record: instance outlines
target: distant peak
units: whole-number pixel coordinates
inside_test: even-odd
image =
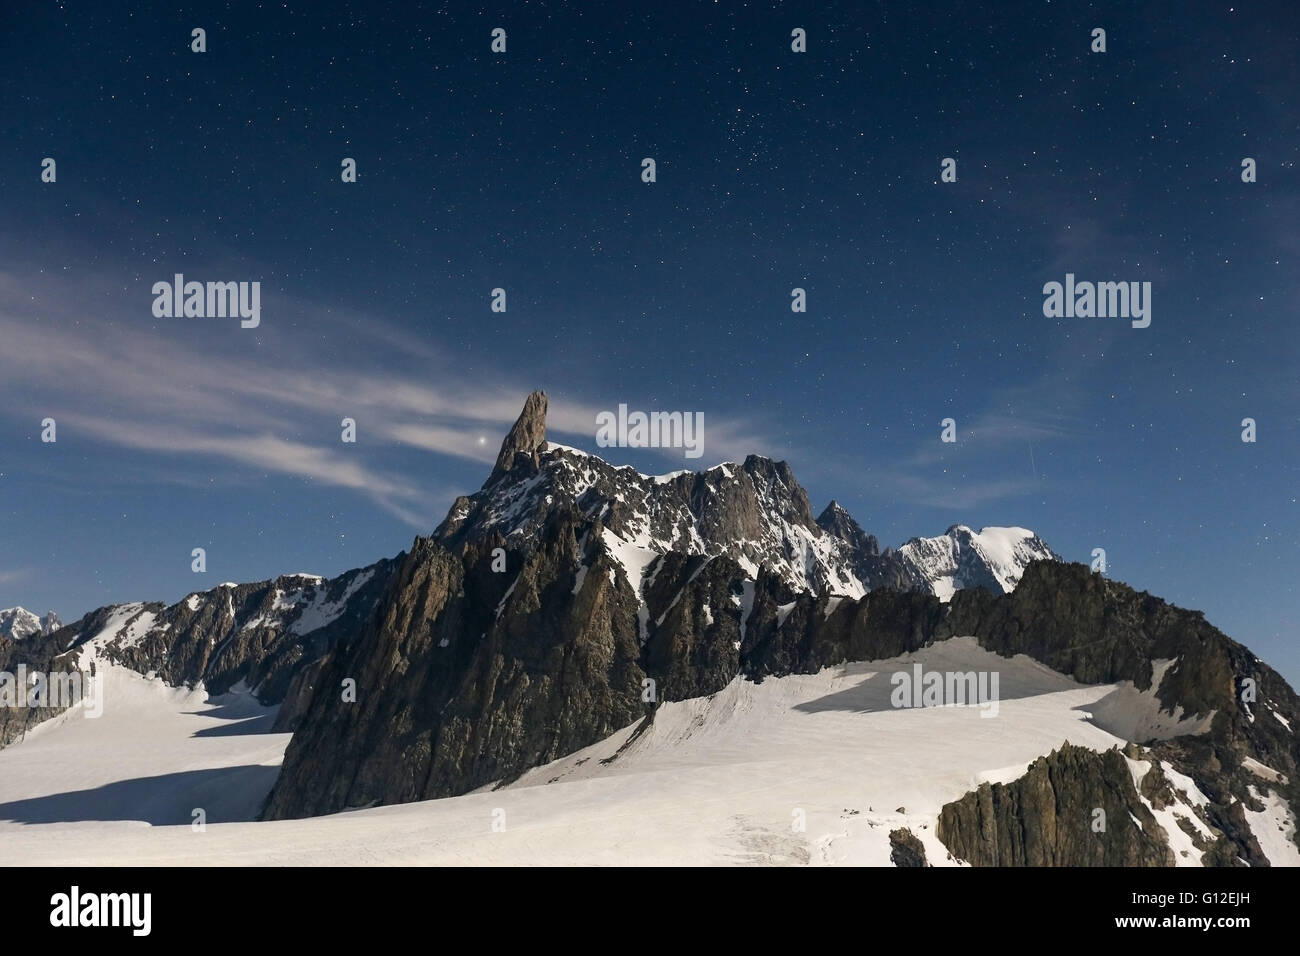
[[[41,617],[20,606],[0,610],[0,635],[16,640],[20,640],[35,635],[48,635],[61,627],[62,623],[56,613],[52,611]]]
[[[826,530],[856,528],[857,524],[850,514],[836,499],[831,499],[817,519],[817,524]]]

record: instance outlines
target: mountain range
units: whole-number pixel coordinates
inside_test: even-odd
[[[38,633],[24,617],[22,640],[0,640],[0,671],[20,662],[50,670],[107,664],[218,694],[244,691],[277,708],[274,729],[293,734],[260,816],[272,820],[449,797],[506,786],[610,741],[650,739],[667,705],[710,699],[736,688],[953,647],[980,661],[1026,661],[1070,686],[1115,685],[1086,715],[1119,749],[1101,750],[1060,741],[1014,775],[952,794],[922,834],[905,826],[889,833],[894,864],[933,862],[936,851],[974,865],[1159,865],[1189,862],[1266,865],[1294,849],[1299,700],[1282,678],[1202,617],[1064,560],[1026,528],[953,528],[885,550],[834,500],[816,517],[788,464],[754,456],[701,471],[648,476],[546,439],[546,395],[530,394],[481,490],[457,499],[440,525],[403,554],[327,579],[304,574],[195,592],[176,604],[140,603],[102,607],[70,625]],[[0,747],[33,723],[0,709]],[[1110,807],[1111,835],[1100,840],[1090,823],[1097,807]],[[1290,844],[1284,852],[1258,830],[1262,813]]]

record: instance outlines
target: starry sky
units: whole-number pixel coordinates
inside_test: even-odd
[[[455,496],[478,489],[528,391],[548,391],[554,440],[595,451],[595,413],[619,406],[704,413],[704,457],[686,462],[679,450],[600,449],[605,458],[658,473],[761,453],[789,460],[819,511],[833,496],[886,545],[961,524],[1029,526],[1071,561],[1105,548],[1109,576],[1194,609],[1300,684],[1298,565],[1300,220],[1300,7],[1278,2],[463,4],[285,2],[277,3],[4,4],[0,26],[0,602],[72,618],[108,602],[179,599],[194,590],[292,572],[332,574],[397,553],[440,521]],[[1081,280],[1152,282],[1152,325],[1139,330],[1122,318],[1045,318],[1042,288],[1069,273]],[[154,318],[151,287],[179,272],[194,280],[261,282],[261,326],[226,318]],[[207,573],[191,573],[191,548],[207,549]],[[357,420],[357,443],[340,442],[341,418]],[[1242,158],[1257,160],[1257,182],[1241,182]],[[807,290],[807,312],[790,311],[793,288]],[[356,159],[357,182],[340,181],[343,158]],[[492,289],[507,290],[507,312],[490,310]],[[940,442],[941,420],[952,417],[958,442]],[[1091,53],[1093,28],[1106,29],[1106,53]],[[207,52],[191,52],[192,28],[205,29]],[[806,30],[807,53],[791,51],[792,29]],[[1257,420],[1257,442],[1241,441],[1244,417]],[[956,159],[956,182],[940,181],[943,158]],[[56,419],[57,442],[40,441],[44,418]],[[43,158],[56,159],[57,181],[41,182]],[[641,181],[643,158],[655,158],[657,182]],[[506,53],[489,49],[495,27],[506,30]]]

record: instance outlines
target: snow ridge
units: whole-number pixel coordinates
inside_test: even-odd
[[[606,543],[629,571],[628,581],[640,596],[638,569],[644,569],[651,556],[673,551],[694,555],[732,557],[753,580],[764,566],[795,590],[857,599],[882,582],[937,594],[944,601],[961,587],[986,587],[998,594],[1012,590],[1030,561],[1041,558],[1060,559],[1033,532],[1022,528],[982,528],[978,533],[959,525],[937,538],[914,538],[896,552],[875,553],[875,539],[866,535],[844,536],[814,520],[807,496],[786,463],[751,455],[740,466],[729,462],[700,472],[678,471],[662,475],[643,475],[630,466],[613,466],[596,455],[547,441],[538,450],[537,464],[495,474],[478,494],[458,499],[433,537],[449,547],[468,538],[495,533],[526,546],[536,541],[547,516],[558,507],[570,507],[602,523],[609,534]],[[892,576],[873,580],[872,567],[892,567]],[[857,527],[844,511],[847,526]]]

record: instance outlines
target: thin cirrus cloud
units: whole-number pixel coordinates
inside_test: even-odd
[[[516,419],[527,392],[546,383],[521,383],[450,369],[447,356],[402,330],[368,316],[348,316],[295,301],[286,306],[295,316],[291,329],[240,330],[238,324],[209,319],[170,330],[135,313],[124,319],[99,314],[88,321],[84,300],[113,301],[114,290],[93,290],[0,272],[0,397],[0,414],[29,429],[46,416],[58,421],[61,439],[70,432],[100,444],[169,456],[198,457],[301,478],[358,492],[415,528],[426,526],[430,491],[382,455],[368,456],[339,440],[341,418],[355,418],[362,440],[490,464],[495,459],[502,433]],[[547,430],[592,439],[600,406],[564,398],[550,407]],[[707,453],[733,458],[762,447],[753,431],[733,422],[707,421]]]
[[[919,426],[898,445],[895,440],[868,450],[868,467],[864,468],[860,456],[822,454],[807,473],[818,475],[824,483],[848,493],[861,487],[878,500],[941,510],[970,513],[995,503],[1023,498],[1040,491],[1045,480],[1060,488],[1070,477],[1049,473],[1043,462],[1035,465],[1035,446],[1041,453],[1061,443],[1076,443],[1085,439],[1081,410],[1087,395],[1077,383],[1093,360],[1076,358],[1071,361],[1076,374],[1047,373],[1032,381],[997,388],[986,403],[965,412],[958,406],[939,406],[931,422]],[[957,442],[941,442],[941,417],[955,418]]]
[[[0,585],[6,585],[20,582],[29,578],[33,574],[33,569],[27,568],[18,568],[8,570],[0,569]]]
[[[1081,400],[1078,390],[1062,382],[1059,376],[1051,375],[1022,386],[1003,388],[996,396],[992,407],[958,422],[958,444],[941,443],[938,432],[881,477],[901,498],[930,507],[966,510],[1031,494],[1041,479],[1033,458],[1034,443],[1049,447],[1053,442],[1076,441],[1079,436],[1077,409]]]

